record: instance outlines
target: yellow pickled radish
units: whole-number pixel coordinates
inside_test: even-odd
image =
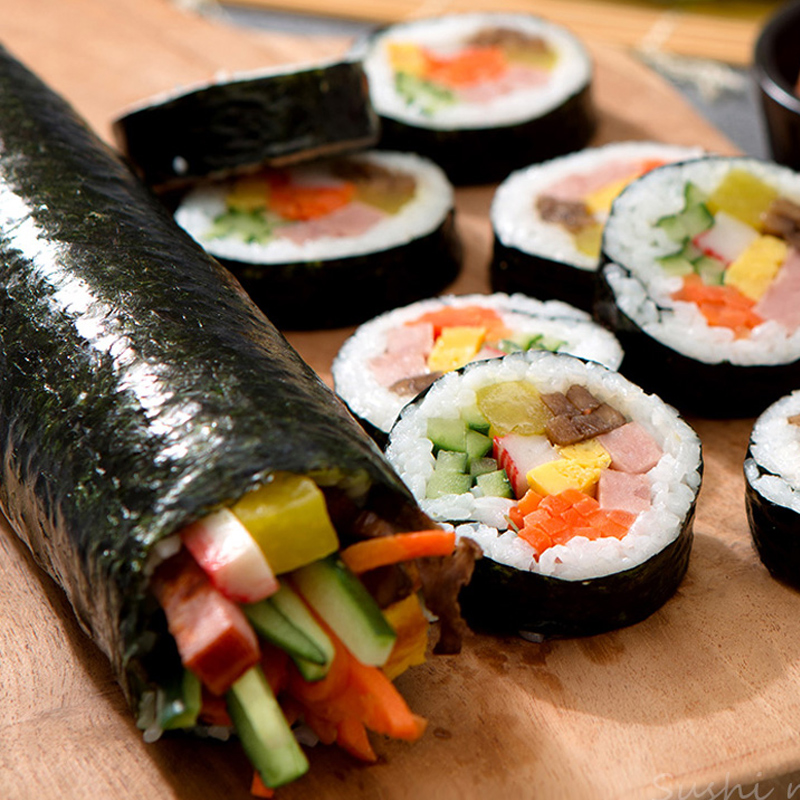
[[[445,372],[460,368],[474,359],[483,344],[486,334],[486,329],[482,327],[464,326],[445,327],[435,343],[427,360],[427,367],[432,372]]]
[[[788,245],[785,240],[768,235],[757,237],[728,268],[724,274],[724,284],[734,287],[751,300],[758,301],[773,281],[788,254]]]
[[[262,176],[244,176],[236,180],[226,197],[226,203],[229,208],[244,211],[254,211],[262,208],[266,208],[269,190],[267,180]]]
[[[772,202],[778,195],[778,191],[747,171],[739,169],[732,169],[711,194],[706,204],[712,214],[723,211],[750,225],[758,230],[762,230],[762,217]]]
[[[600,223],[588,225],[578,230],[574,235],[573,241],[576,248],[579,252],[589,256],[599,258],[601,250],[603,227]]]
[[[512,432],[524,435],[535,435],[544,433],[546,422],[552,415],[541,399],[540,394],[533,385],[525,381],[508,381],[484,387],[477,391],[477,403],[481,412],[490,424],[491,436],[504,436]]]
[[[338,550],[338,537],[328,515],[324,497],[318,486],[308,477],[287,473],[275,473],[268,482],[243,496],[231,509],[257,542],[275,574],[285,573],[320,559]]]

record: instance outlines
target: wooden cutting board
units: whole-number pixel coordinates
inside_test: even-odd
[[[704,443],[706,467],[689,574],[677,594],[659,613],[631,628],[587,639],[535,643],[470,635],[460,656],[434,657],[397,681],[413,709],[430,720],[424,739],[414,745],[376,740],[380,763],[365,767],[333,748],[313,749],[311,774],[279,792],[279,798],[514,798],[571,799],[710,797],[709,782],[725,790],[800,768],[800,596],[771,580],[752,552],[744,511],[742,461],[752,420],[720,422],[692,420]],[[104,658],[79,629],[63,594],[36,566],[7,529],[0,529],[0,797],[9,800],[98,798],[208,800],[247,798],[251,771],[238,745],[177,736],[146,745],[133,721]],[[3,43],[74,104],[101,134],[110,141],[110,120],[126,106],[161,91],[212,77],[219,70],[235,71],[341,53],[347,42],[299,39],[231,30],[157,0],[1,0]],[[602,121],[595,142],[649,138],[733,152],[726,139],[693,113],[670,88],[625,53],[589,42],[597,69],[596,94]],[[486,291],[491,236],[487,213],[493,189],[483,187],[458,190],[459,225],[468,258],[453,292]],[[291,333],[290,340],[328,383],[332,356],[352,329]]]

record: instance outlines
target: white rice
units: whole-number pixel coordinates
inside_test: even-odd
[[[759,494],[774,503],[800,513],[800,426],[788,422],[789,417],[800,414],[800,389],[771,404],[757,419],[751,435],[750,456],[744,461],[745,478]],[[760,474],[763,469],[773,474]]]
[[[682,279],[665,273],[656,259],[676,251],[676,243],[654,224],[660,217],[679,212],[684,206],[684,186],[689,180],[710,193],[731,169],[744,168],[776,188],[780,194],[800,204],[800,174],[772,163],[749,158],[707,157],[653,170],[625,189],[615,201],[604,231],[603,250],[613,263],[604,269],[607,280],[614,291],[618,307],[649,335],[678,352],[706,364],[728,362],[738,365],[770,365],[788,363],[800,359],[800,329],[792,331],[774,321],[767,321],[753,329],[750,337],[735,339],[732,329],[709,325],[695,304],[673,300],[670,295],[681,287]]]
[[[482,128],[514,124],[540,117],[563,104],[565,100],[588,85],[592,76],[592,64],[583,44],[565,28],[528,14],[475,12],[440,16],[393,25],[365,42],[364,66],[369,82],[372,101],[378,114],[432,129]],[[455,49],[465,40],[487,27],[501,27],[544,38],[559,55],[546,83],[540,86],[520,89],[481,103],[460,103],[438,109],[434,116],[419,108],[409,104],[395,89],[394,74],[387,57],[386,45],[391,42],[412,42],[442,50]]]
[[[391,311],[361,325],[343,345],[331,366],[334,388],[354,414],[387,433],[410,397],[399,395],[379,383],[369,365],[370,360],[384,353],[388,331],[416,319],[424,313],[446,306],[458,307],[476,305],[492,308],[499,312],[506,325],[517,333],[544,334],[547,338],[565,341],[559,351],[602,363],[612,369],[617,369],[622,361],[622,350],[614,335],[591,320],[590,315],[560,301],[543,302],[521,294],[496,293],[489,295],[477,294],[431,298]]]
[[[489,558],[518,569],[575,581],[613,574],[643,563],[677,538],[700,488],[701,443],[695,433],[679,416],[677,412],[654,395],[649,395],[617,373],[593,362],[585,363],[570,356],[539,352],[471,364],[462,374],[450,373],[442,377],[420,401],[406,407],[392,431],[386,455],[426,511],[438,521],[452,523],[458,535],[474,539]],[[565,545],[550,547],[536,562],[532,549],[500,520],[497,499],[476,497],[473,493],[426,500],[426,486],[434,468],[433,446],[426,434],[428,417],[458,417],[460,408],[475,405],[477,389],[490,383],[523,379],[531,381],[540,391],[566,391],[572,383],[585,386],[590,392],[640,424],[659,443],[664,455],[648,474],[651,486],[651,508],[638,517],[623,540],[604,538],[593,541],[577,536]]]
[[[208,185],[200,187],[187,194],[175,213],[175,220],[214,257],[254,264],[279,264],[333,259],[374,253],[402,245],[431,233],[439,227],[454,206],[453,188],[441,168],[429,160],[415,154],[384,151],[370,151],[351,157],[391,169],[412,174],[417,182],[416,194],[395,214],[387,215],[363,234],[347,237],[322,237],[300,243],[277,237],[265,243],[248,243],[236,237],[213,238],[209,236],[214,219],[225,211],[225,185]],[[292,173],[305,174],[321,168],[313,163],[289,168]]]
[[[595,271],[598,266],[598,259],[575,248],[573,236],[562,226],[542,219],[536,207],[536,200],[558,182],[567,177],[591,174],[603,165],[628,160],[634,163],[644,159],[662,159],[666,161],[675,161],[698,157],[704,152],[700,149],[646,141],[614,143],[599,147],[589,148],[516,171],[500,184],[493,198],[490,214],[494,233],[503,245],[581,269]]]

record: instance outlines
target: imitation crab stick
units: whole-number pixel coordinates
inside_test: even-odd
[[[433,529],[378,537],[357,542],[341,552],[341,558],[354,573],[359,574],[379,567],[423,557],[451,555],[455,547],[455,532],[440,529]]]

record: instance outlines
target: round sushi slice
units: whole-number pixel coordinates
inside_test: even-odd
[[[494,236],[493,256],[490,270],[492,288],[497,291],[521,292],[546,299],[559,299],[586,310],[592,309],[603,227],[613,200],[626,185],[656,166],[701,155],[701,149],[643,141],[639,142],[619,142],[583,150],[526,167],[513,173],[501,183],[494,196],[490,213]]]
[[[753,540],[760,558],[772,575],[800,590],[800,540],[797,535],[800,522],[800,390],[796,390],[770,405],[757,419],[753,428],[744,465],[746,510]]]
[[[656,168],[629,185],[614,202],[604,230],[597,316],[618,335],[626,353],[621,370],[649,391],[655,391],[685,412],[711,417],[745,417],[758,415],[767,405],[795,388],[800,378],[800,173],[755,158],[711,156]]]
[[[501,180],[513,169],[586,146],[596,127],[596,117],[591,97],[592,63],[582,43],[567,30],[538,17],[525,14],[487,12],[443,15],[389,26],[366,38],[355,49],[362,54],[373,104],[382,121],[381,147],[424,153],[441,165],[456,184],[477,184]]]
[[[564,303],[554,301],[544,302],[519,294],[496,293],[489,295],[477,294],[432,298],[390,311],[361,325],[341,348],[332,365],[334,389],[380,444],[385,444],[387,435],[403,406],[445,372],[458,368],[474,360],[501,356],[509,352],[540,349],[569,353],[600,362],[613,369],[620,365],[623,354],[618,342],[612,334],[591,320],[589,315]]]
[[[439,293],[457,276],[461,262],[461,249],[454,222],[454,190],[439,166],[415,154],[378,151],[366,152],[274,169],[198,187],[186,194],[175,212],[176,221],[237,276],[244,287],[279,328],[312,329],[359,323],[389,308]]]
[[[371,104],[365,74],[359,60],[346,59],[281,69],[239,74],[150,99],[126,111],[114,123],[114,134],[122,151],[147,183],[159,190],[186,186],[200,179],[228,174],[263,165],[278,165],[371,146],[377,142],[380,125]]]
[[[701,441],[673,408],[602,365],[565,354],[531,351],[470,364],[437,380],[428,391],[406,407],[391,432],[386,455],[430,516],[454,527],[457,537],[473,539],[485,552],[460,600],[466,620],[476,629],[560,636],[588,635],[639,622],[660,607],[674,592],[686,572],[691,548],[694,511],[702,475]]]

